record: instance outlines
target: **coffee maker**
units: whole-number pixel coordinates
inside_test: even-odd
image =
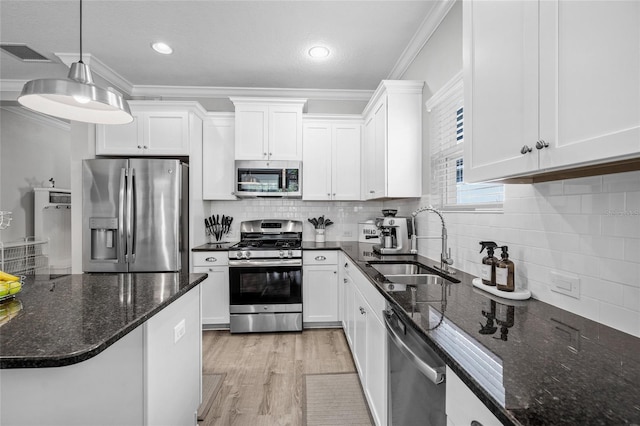
[[[386,216],[376,218],[375,223],[380,231],[380,239],[381,243],[373,246],[374,252],[385,255],[388,254],[410,254],[410,239],[413,232],[411,218],[405,217]]]

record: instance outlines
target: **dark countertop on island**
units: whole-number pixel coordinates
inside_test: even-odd
[[[22,368],[55,367],[74,364],[91,358],[104,350],[207,278],[207,274],[165,273],[125,273],[121,274],[84,274],[66,275],[51,279],[42,280],[34,276],[27,276],[22,290],[16,297],[22,308],[18,314],[0,327],[0,368]]]

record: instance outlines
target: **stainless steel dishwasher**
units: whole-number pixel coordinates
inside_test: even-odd
[[[388,426],[446,426],[445,399],[446,388],[445,377],[445,363],[409,325],[405,324],[388,304],[384,316],[388,342]]]

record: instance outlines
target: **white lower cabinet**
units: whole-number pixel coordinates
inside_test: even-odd
[[[333,325],[337,324],[339,320],[338,309],[338,267],[337,263],[338,251],[314,251],[303,251],[303,322],[305,327],[310,326],[320,326]]]
[[[369,407],[376,425],[387,425],[387,353],[386,332],[383,324],[382,313],[385,307],[385,302],[384,298],[358,269],[355,265],[343,256],[340,262],[341,266],[342,288],[343,324]]]
[[[446,372],[446,406],[447,422],[448,426],[467,426],[472,424],[478,426],[498,426],[502,424],[447,365]]]
[[[193,273],[207,273],[208,277],[200,286],[201,290],[202,304],[202,325],[216,327],[229,327],[229,279],[228,252],[222,251],[213,251],[209,252],[193,252]]]

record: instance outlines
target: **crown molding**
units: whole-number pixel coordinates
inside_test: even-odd
[[[89,66],[92,72],[99,75],[109,83],[117,87],[118,89],[126,94],[130,94],[134,88],[133,84],[118,73],[91,54],[83,53],[83,62]],[[79,53],[54,53],[66,66],[70,67],[73,63],[78,61]]]
[[[52,126],[65,131],[70,131],[70,123],[67,121],[33,111],[21,106],[0,106],[0,109],[8,111],[28,119],[38,122],[43,125]]]
[[[137,97],[184,97],[207,98],[252,97],[260,97],[303,98],[317,100],[368,101],[373,93],[373,90],[350,90],[328,89],[305,89],[271,88],[233,87],[178,86],[161,86],[139,85],[133,88],[130,96]]]
[[[404,74],[420,52],[424,46],[436,30],[444,18],[456,2],[456,0],[443,0],[438,2],[434,8],[425,18],[407,46],[402,53],[386,79],[395,80],[401,79]]]

